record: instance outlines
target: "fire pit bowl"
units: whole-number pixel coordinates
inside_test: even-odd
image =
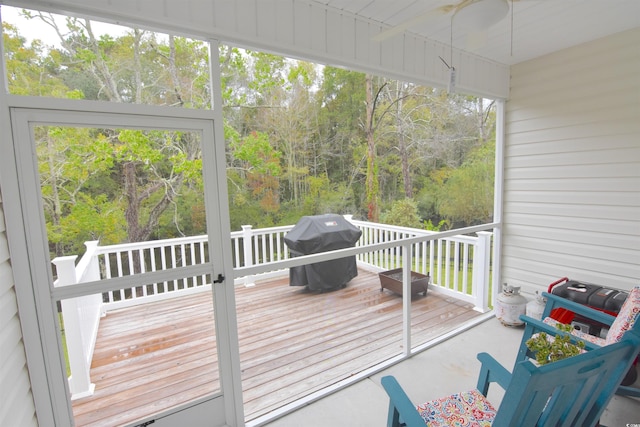
[[[400,295],[403,294],[402,278],[403,274],[402,268],[380,272],[379,275],[381,286],[381,293],[385,288]],[[429,274],[425,275],[417,272],[411,271],[411,296],[421,293],[426,296],[430,279]]]

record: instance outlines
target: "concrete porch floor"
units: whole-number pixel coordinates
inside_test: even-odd
[[[331,395],[321,399],[265,425],[271,427],[384,426],[386,422],[388,400],[380,382],[381,376],[392,375],[396,377],[414,403],[420,403],[449,394],[475,387],[480,365],[476,358],[476,353],[485,352],[490,354],[511,371],[522,335],[523,329],[503,326],[496,318],[490,319],[405,361],[369,377]],[[602,425],[610,427],[622,427],[635,424],[640,425],[640,399],[626,397],[614,396],[601,420]],[[497,407],[502,397],[501,388],[494,384],[490,389],[489,398]]]

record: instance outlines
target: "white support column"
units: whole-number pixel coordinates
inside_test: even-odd
[[[494,199],[493,220],[499,225],[494,229],[493,244],[493,272],[492,295],[489,297],[493,307],[500,291],[500,287],[502,274],[501,264],[502,256],[502,235],[503,213],[504,170],[505,136],[505,109],[506,105],[504,100],[497,100],[496,105],[496,135],[495,160]]]

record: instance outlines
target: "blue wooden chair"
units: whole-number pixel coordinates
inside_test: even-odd
[[[604,325],[610,329],[604,338],[593,336],[578,330],[573,330],[570,335],[572,342],[582,341],[585,345],[585,350],[590,351],[619,341],[628,330],[635,330],[640,334],[640,285],[630,291],[616,318],[608,314],[574,302],[553,294],[546,293],[542,294],[547,300],[542,316],[542,321],[525,316],[519,316],[525,324],[525,329],[516,360],[516,363],[534,357],[526,346],[526,341],[536,334],[543,332],[552,337],[562,334],[567,335],[568,333],[559,331],[556,326],[558,322],[550,317],[551,313],[555,310],[567,310],[585,318]],[[616,392],[616,394],[636,397],[640,397],[640,389],[628,386],[636,380],[635,366],[628,372],[630,373]]]
[[[419,405],[415,407],[393,376],[382,377],[382,384],[390,399],[387,427],[420,427],[479,426],[483,427],[574,426],[584,427],[596,425],[601,415],[631,364],[640,351],[640,336],[637,331],[630,331],[619,342],[539,367],[527,359],[516,364],[514,371],[510,373],[488,354],[480,353],[478,357],[482,364],[476,390],[456,394]],[[506,390],[497,411],[486,398],[489,386],[494,381]]]

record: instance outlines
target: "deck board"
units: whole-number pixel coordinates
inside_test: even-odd
[[[346,288],[324,293],[311,292],[302,287],[289,287],[287,277],[259,282],[254,287],[236,286],[236,299],[244,406],[247,421],[335,383],[402,352],[402,298],[386,290],[381,292],[377,274],[359,271],[359,275],[350,282]],[[72,402],[76,426],[115,426],[133,422],[157,412],[212,393],[219,388],[211,295],[207,292],[113,311],[101,320],[91,371],[91,379],[96,385],[95,395]],[[478,315],[469,304],[431,292],[425,297],[421,295],[412,299],[412,344],[424,343],[457,327]]]

